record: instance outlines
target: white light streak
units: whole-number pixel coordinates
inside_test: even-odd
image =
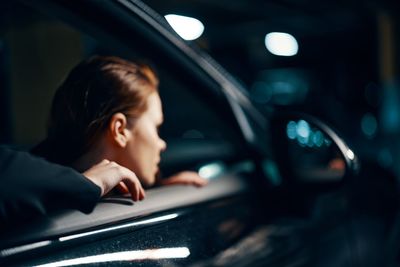
[[[175,248],[168,248],[152,249],[132,251],[126,251],[83,257],[72,259],[55,262],[50,263],[36,266],[37,267],[54,267],[69,266],[85,264],[102,263],[106,262],[121,261],[132,261],[149,259],[151,260],[162,259],[183,258],[187,258],[190,254],[190,250],[186,247],[179,247]]]
[[[167,14],[169,15],[165,15],[165,17],[168,22],[175,31],[177,33],[184,39],[187,40],[194,40],[200,37],[204,31],[204,26],[202,22],[197,19],[190,17],[172,14]]]
[[[173,219],[179,216],[175,213],[173,214],[167,215],[154,218],[137,222],[134,222],[121,225],[93,231],[81,233],[79,234],[71,235],[59,238],[59,241],[63,242],[64,241],[65,241],[82,237],[109,231],[125,228],[139,225],[151,223],[164,221],[172,219]]]

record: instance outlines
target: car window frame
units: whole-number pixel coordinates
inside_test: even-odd
[[[134,211],[135,207],[120,206],[122,214],[117,218],[111,218],[99,220],[97,212],[87,215],[81,213],[77,211],[63,212],[53,217],[42,218],[45,220],[38,223],[37,226],[31,225],[24,229],[20,228],[15,230],[19,232],[18,236],[12,236],[12,240],[3,239],[2,244],[3,249],[6,247],[12,250],[3,251],[2,255],[7,255],[12,251],[21,251],[21,246],[28,246],[37,242],[44,242],[48,238],[77,233],[90,229],[101,227],[108,224],[114,224],[126,220],[134,220],[147,216],[151,213],[158,213],[177,208],[222,198],[247,192],[247,187],[242,178],[233,174],[229,174],[225,173],[225,178],[217,179],[207,187],[200,189],[185,187],[183,191],[183,186],[174,186],[167,188],[160,188],[148,190],[150,194],[156,194],[162,198],[168,199],[170,197],[181,193],[182,200],[172,202],[166,206],[148,196],[147,200],[143,201],[140,205],[145,208]],[[184,50],[191,53],[191,57],[182,53],[182,47],[176,47],[176,44],[164,40],[165,44],[171,47],[165,49],[168,51],[175,49],[173,56],[186,57],[185,65],[195,68],[194,73],[198,74],[208,85],[206,88],[219,92],[225,99],[226,95],[221,88],[228,88],[231,96],[231,101],[240,101],[243,97],[226,78],[222,79],[223,75],[220,71],[208,64],[204,65],[207,60],[199,55],[194,50],[184,43]],[[96,209],[100,212],[111,208],[115,204],[105,203],[100,203]],[[45,7],[46,13],[50,12],[52,8],[59,9],[55,4],[50,8]],[[39,1],[41,7],[45,6],[51,1]],[[218,181],[223,181],[224,187],[218,186]],[[45,224],[51,225],[49,228],[42,229]],[[215,75],[220,76],[220,81],[215,80]],[[72,28],[81,30],[80,26]],[[65,229],[65,225],[70,225],[71,227]],[[111,3],[122,3],[118,0]],[[95,3],[95,1],[87,1],[90,3]],[[57,225],[63,225],[63,227],[57,227]],[[199,60],[203,62],[203,65],[200,64]],[[59,20],[65,22],[64,18]],[[70,219],[76,217],[81,219]],[[240,122],[238,129],[240,132]],[[216,74],[211,76],[210,73]],[[30,233],[34,235],[27,235]]]

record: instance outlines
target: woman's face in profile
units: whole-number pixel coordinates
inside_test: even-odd
[[[158,129],[163,122],[163,117],[161,101],[158,93],[154,92],[147,98],[147,109],[135,123],[135,125],[128,131],[131,131],[131,136],[121,156],[121,164],[132,170],[138,177],[144,187],[152,186],[155,183],[156,175],[158,171],[158,165],[160,161],[160,153],[167,148],[165,141],[160,138],[158,134]]]

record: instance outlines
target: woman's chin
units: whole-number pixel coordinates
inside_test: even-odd
[[[154,186],[154,185],[156,181],[156,179],[154,175],[152,176],[144,177],[144,178],[139,180],[141,181],[143,187],[146,188],[148,188]]]

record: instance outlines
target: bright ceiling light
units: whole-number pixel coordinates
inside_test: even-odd
[[[188,40],[194,40],[200,37],[202,34],[204,30],[204,26],[202,22],[194,18],[179,15],[171,14],[167,14],[169,15],[165,15],[165,17],[168,22],[171,26],[183,39]]]
[[[298,50],[298,44],[295,38],[291,35],[287,33],[277,32],[271,32],[273,33],[268,33],[265,37],[265,45],[269,52],[270,52],[275,55],[282,56],[293,56],[297,54]]]

